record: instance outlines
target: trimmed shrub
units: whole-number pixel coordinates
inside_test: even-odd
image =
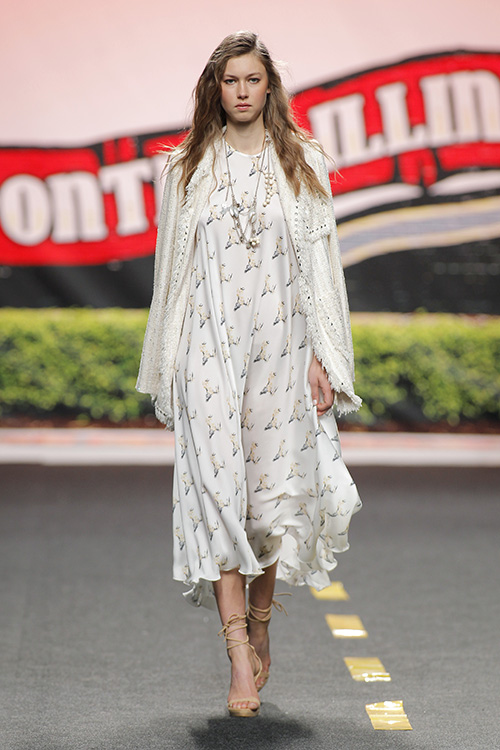
[[[353,316],[353,333],[356,363],[356,388],[364,403],[359,413],[348,420],[371,424],[381,419],[433,422],[445,420],[452,426],[463,420],[500,418],[500,318],[474,318],[441,314],[418,313],[413,315]]]
[[[106,418],[114,422],[134,419],[152,411],[149,397],[135,392],[135,384],[147,313],[141,310],[105,309],[56,309],[32,310],[4,309],[0,311],[0,412],[2,416],[17,414],[39,416],[86,416],[92,419]]]
[[[57,415],[74,418],[105,419],[118,423],[139,418],[152,413],[150,398],[136,392],[135,385],[147,314],[145,310],[105,309],[63,309],[25,310],[4,308],[0,310],[0,417],[26,415],[41,418]],[[410,422],[431,422],[447,420],[451,426],[461,421],[500,417],[500,318],[470,318],[439,314],[418,313],[413,315],[353,315],[353,333],[356,363],[356,392],[365,400],[362,409],[345,421],[368,425],[387,420]]]

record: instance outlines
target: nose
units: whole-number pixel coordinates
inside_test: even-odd
[[[238,98],[242,99],[246,99],[248,95],[247,85],[245,81],[239,81],[238,84],[237,94]]]

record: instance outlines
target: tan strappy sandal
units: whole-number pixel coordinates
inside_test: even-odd
[[[226,623],[217,635],[223,636],[226,642],[226,648],[228,652],[232,649],[240,646],[247,645],[255,658],[257,665],[257,671],[254,670],[254,677],[256,681],[259,677],[262,670],[262,663],[254,648],[249,642],[248,634],[244,640],[235,639],[230,635],[236,631],[247,628],[247,619],[245,615],[234,614],[230,615]],[[227,706],[231,716],[240,717],[249,717],[258,716],[260,709],[260,699],[253,697],[242,697],[228,702]],[[254,708],[246,707],[235,707],[235,703],[245,702],[257,704]]]
[[[276,599],[272,599],[271,605],[267,608],[263,609],[255,606],[249,600],[248,604],[248,608],[246,613],[247,621],[266,623],[270,622],[273,604],[277,611],[282,612],[286,615],[289,615],[282,603]],[[265,671],[261,668],[260,674],[255,677],[257,690],[260,691],[266,684],[269,678],[269,671]],[[276,594],[276,596],[288,595],[291,596],[292,594],[284,591],[282,594]],[[259,686],[257,683],[259,677],[263,680]]]

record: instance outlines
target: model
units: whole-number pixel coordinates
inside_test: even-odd
[[[278,70],[260,39],[249,31],[227,36],[211,56],[196,86],[193,124],[184,142],[169,154],[157,239],[153,297],[146,332],[137,389],[152,395],[157,417],[176,433],[173,496],[174,578],[190,585],[186,596],[193,604],[218,607],[232,667],[228,707],[232,716],[257,716],[260,706],[258,692],[268,679],[271,660],[268,631],[276,577],[291,584],[323,588],[329,584],[328,572],[336,566],[335,553],[348,549],[347,534],[351,515],[362,506],[357,491],[341,457],[334,407],[340,414],[358,409],[361,402],[353,390],[354,370],[348,305],[340,259],[329,178],[322,148],[294,123]]]

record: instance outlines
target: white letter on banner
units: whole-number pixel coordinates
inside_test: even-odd
[[[20,174],[7,179],[0,188],[0,218],[5,234],[16,243],[26,246],[34,246],[44,241],[49,237],[51,226],[51,212],[48,192],[43,180],[33,176]]]
[[[150,160],[144,159],[131,161],[103,167],[100,171],[99,175],[104,192],[113,192],[115,197],[118,216],[118,223],[116,230],[119,235],[128,235],[141,234],[148,229],[148,222],[145,211],[143,183],[152,179],[152,171]]]
[[[79,172],[55,174],[47,178],[53,201],[54,211],[54,225],[52,235],[52,240],[57,243],[71,243],[81,241],[97,241],[105,239],[108,235],[108,231],[105,221],[102,194],[97,178],[93,173]]]
[[[449,74],[454,109],[456,114],[457,137],[459,142],[481,141],[496,142],[500,140],[500,80],[492,72],[481,70],[475,71],[462,71]]]
[[[384,133],[386,138],[387,150],[390,155],[425,147],[426,130],[424,125],[417,125],[412,129],[410,125],[406,97],[407,90],[405,84],[400,81],[377,88],[376,97],[380,105]]]
[[[428,128],[429,136],[429,145],[435,147],[455,142],[453,123],[453,116],[449,92],[447,75],[436,75],[422,78],[420,82],[420,87],[423,94],[425,106],[425,116]]]
[[[367,139],[364,115],[364,97],[360,94],[355,94],[326,102],[311,107],[307,112],[314,135],[326,151],[334,157],[338,167],[347,166],[370,160],[379,156],[378,144],[374,144],[368,143]]]

